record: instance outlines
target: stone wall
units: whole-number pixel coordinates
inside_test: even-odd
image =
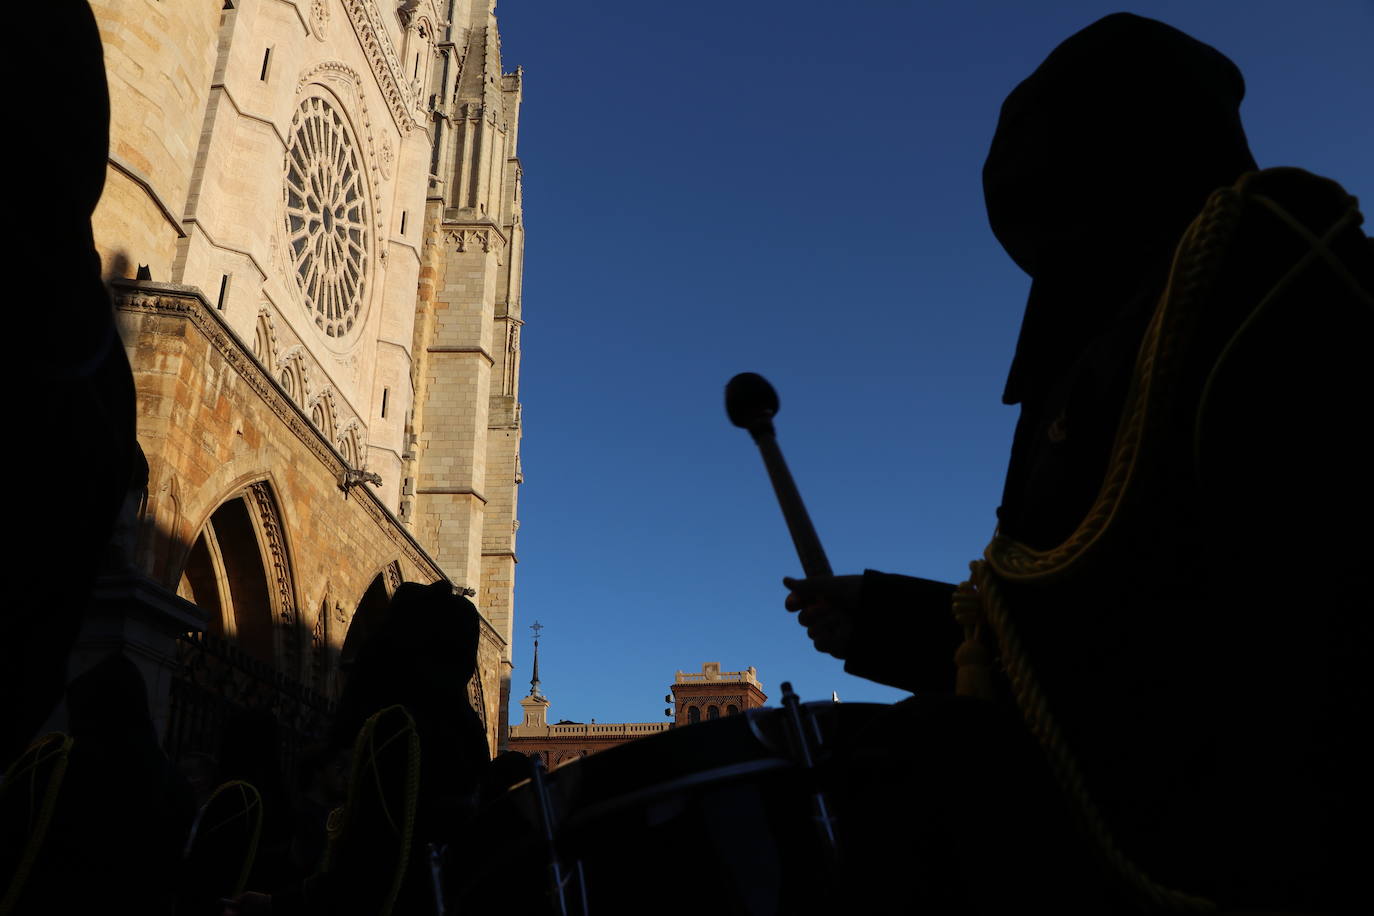
[[[169,590],[177,591],[190,549],[213,512],[230,498],[267,487],[280,515],[279,544],[264,544],[264,556],[282,555],[282,566],[274,573],[284,597],[274,608],[281,618],[275,623],[308,634],[316,631],[321,613],[334,615],[323,625],[331,650],[340,651],[354,614],[371,583],[381,575],[391,591],[399,580],[430,582],[445,577],[440,565],[363,483],[346,483],[347,464],[296,402],[196,290],[166,284],[127,282],[118,285],[117,311],[134,373],[139,409],[139,439],[149,463],[150,477],[137,554],[142,569]],[[504,639],[487,625],[479,652],[483,699],[493,749],[497,739]]]

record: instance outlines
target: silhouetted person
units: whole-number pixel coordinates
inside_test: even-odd
[[[1371,702],[1370,542],[1371,476],[1361,442],[1371,391],[1360,343],[1370,339],[1374,276],[1367,240],[1351,225],[1331,234],[1332,258],[1316,257],[1321,270],[1288,272],[1308,251],[1300,233],[1252,202],[1206,269],[1169,275],[1176,246],[1211,194],[1256,169],[1237,112],[1245,88],[1239,70],[1219,52],[1161,23],[1118,13],[1070,37],[1006,99],[983,174],[991,228],[1033,283],[1003,402],[1021,406],[991,558],[1018,555],[1055,573],[999,582],[1008,613],[1090,796],[1123,854],[1162,886],[1244,908],[1344,911],[1363,898],[1356,882],[1371,849],[1363,819],[1371,761],[1360,738]],[[999,748],[977,758],[977,780],[951,764],[921,759],[918,773],[942,772],[949,792],[975,798],[989,785],[1001,805],[975,804],[991,835],[1037,837],[1016,823],[1041,801],[1018,803],[1041,789],[1061,799],[1020,725],[983,701],[939,701],[954,685],[953,656],[964,635],[949,611],[951,585],[869,572],[862,576],[793,583],[788,602],[821,650],[847,659],[846,670],[921,694],[905,711],[918,734]],[[1122,467],[1112,448],[1141,380],[1136,356],[1150,340],[1162,340],[1156,362],[1171,371],[1150,414],[1127,492],[1089,550],[1084,520],[1106,500],[1105,475]],[[1271,200],[1321,233],[1347,200],[1335,184],[1291,169],[1246,178],[1249,201]],[[1156,339],[1145,334],[1167,285],[1170,300],[1190,310]],[[985,850],[967,885],[996,881],[1004,860]],[[1076,852],[1057,825],[1045,831],[1042,847]],[[1216,282],[1206,290],[1189,288],[1196,275]],[[1056,556],[1086,557],[1055,569]]]
[[[320,745],[309,750],[303,756],[293,804],[292,864],[301,877],[312,875],[319,869],[327,846],[327,824],[330,813],[346,801],[349,759],[347,752],[341,749]]]
[[[88,913],[126,906],[142,913],[171,913],[182,849],[194,813],[192,792],[160,749],[148,708],[146,685],[136,665],[117,653],[105,659],[67,686],[67,705],[73,746],[45,848],[20,908],[23,913]]]
[[[392,706],[403,706],[413,720],[420,744],[420,783],[410,860],[394,913],[432,912],[433,894],[426,856],[427,843],[446,844],[459,838],[476,811],[479,787],[490,758],[485,729],[470,704],[467,686],[476,669],[481,620],[476,609],[467,599],[454,594],[451,584],[442,581],[428,585],[404,583],[396,590],[382,627],[362,646],[341,697],[329,743],[331,750],[352,750],[357,734],[369,717]],[[304,886],[273,896],[273,913],[310,912],[340,904],[339,877],[328,872],[307,880]],[[258,901],[244,900],[244,906],[230,912],[252,912]]]
[[[20,754],[61,697],[66,680],[65,665],[133,469],[135,407],[132,375],[118,335],[93,240],[90,218],[103,189],[107,159],[109,105],[99,33],[89,8],[79,0],[63,0],[48,7],[30,26],[66,35],[66,63],[52,74],[51,90],[82,113],[34,166],[33,199],[20,201],[27,237],[43,241],[25,248],[14,297],[35,305],[15,312],[12,340],[27,342],[15,359],[14,379],[26,393],[15,401],[14,429],[43,449],[42,476],[61,485],[15,487],[14,519],[22,519],[22,535],[13,542],[11,562],[25,573],[10,584],[0,618],[0,768]],[[16,98],[17,117],[41,117],[41,103],[36,97]],[[25,473],[32,484],[35,464]]]
[[[240,780],[250,783],[260,794],[263,812],[262,826],[249,887],[275,888],[300,878],[291,861],[292,802],[283,773],[278,721],[268,709],[234,711],[225,723],[220,745],[218,783]]]
[[[332,747],[349,748],[366,718],[390,705],[403,705],[414,719],[422,744],[422,799],[426,799],[421,824],[429,839],[442,840],[449,828],[470,816],[485,768],[490,760],[485,731],[469,700],[468,686],[475,669],[481,618],[470,601],[453,593],[452,586],[442,581],[427,585],[403,583],[394,594],[383,626],[361,649],[341,697],[330,740]]]
[[[480,800],[484,804],[501,797],[513,786],[532,777],[535,765],[529,756],[518,751],[505,751],[495,757],[487,769],[480,787]]]

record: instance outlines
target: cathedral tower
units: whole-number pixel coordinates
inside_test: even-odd
[[[519,378],[523,241],[519,162],[516,153],[522,72],[503,73],[493,4],[487,0],[458,0],[469,16],[470,28],[446,38],[442,80],[454,90],[434,105],[435,140],[424,227],[426,260],[422,268],[413,351],[416,403],[412,427],[415,447],[407,476],[411,501],[402,511],[455,579],[480,583],[476,599],[481,611],[509,646],[511,642],[516,530],[516,487],[521,482]],[[501,707],[508,706],[510,657],[503,659]]]

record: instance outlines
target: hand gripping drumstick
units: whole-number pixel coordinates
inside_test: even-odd
[[[725,388],[726,411],[732,423],[749,431],[759,449],[804,571],[808,578],[833,576],[831,567],[778,445],[772,420],[779,408],[779,398],[772,386],[760,375],[753,373],[741,373],[732,378]]]

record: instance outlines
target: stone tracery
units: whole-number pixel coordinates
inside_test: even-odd
[[[346,122],[329,102],[318,95],[305,98],[293,119],[291,144],[286,157],[285,189],[288,254],[296,275],[297,284],[316,325],[330,337],[343,337],[359,319],[367,290],[371,245],[368,192],[361,160]]]

